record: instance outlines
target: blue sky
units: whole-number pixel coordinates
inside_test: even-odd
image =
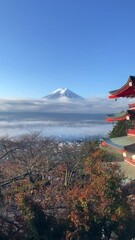
[[[14,98],[18,97],[23,98],[39,98],[48,94],[58,88],[65,87],[84,97],[96,96],[97,97],[107,97],[109,91],[120,87],[125,84],[129,75],[135,75],[135,19],[134,15],[135,9],[135,0],[115,0],[111,1],[105,0],[37,0],[0,0],[0,98]]]

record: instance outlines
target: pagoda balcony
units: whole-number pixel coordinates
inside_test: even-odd
[[[130,136],[135,136],[135,129],[128,129],[127,131],[127,135]]]
[[[133,104],[128,104],[129,108],[130,109],[135,108],[135,103],[131,103]]]

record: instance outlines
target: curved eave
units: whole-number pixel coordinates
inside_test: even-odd
[[[127,146],[124,146],[124,148],[126,151],[127,152],[133,154],[135,154],[135,143],[132,144]]]
[[[135,118],[135,109],[129,109],[128,112],[130,115],[131,116],[133,117],[131,118]]]
[[[130,120],[134,120],[135,118],[135,110],[126,110],[128,111],[123,111],[119,113],[113,114],[108,114],[106,120],[106,122],[113,122],[117,121]]]
[[[135,76],[130,76],[127,82],[124,86],[119,89],[112,91],[109,92],[110,95],[109,96],[110,100],[111,99],[122,97],[135,97]]]
[[[122,136],[124,137],[110,138],[104,139],[103,137],[102,142],[105,142],[103,143],[107,145],[105,146],[110,146],[117,149],[127,151],[127,148],[124,147],[128,147],[130,145],[134,145],[135,147],[135,137],[131,136]],[[129,149],[128,150],[129,152]]]
[[[106,118],[106,122],[111,122],[120,121],[127,120],[127,118],[125,118],[129,115],[118,118]]]
[[[123,146],[112,141],[112,139],[102,139],[102,146],[109,146],[113,148],[117,149],[121,151],[123,150]]]
[[[130,120],[130,113],[129,115],[128,111],[121,111],[123,112],[112,114],[108,114],[106,120],[108,122],[120,121],[125,120]]]

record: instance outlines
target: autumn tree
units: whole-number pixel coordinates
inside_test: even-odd
[[[1,211],[0,220],[0,238],[9,240],[30,239],[44,239],[51,240],[55,239],[60,240],[66,239],[75,240],[89,239],[96,240],[111,239],[111,234],[115,233],[119,238],[128,237],[124,239],[130,240],[130,236],[134,236],[131,231],[130,224],[133,222],[134,216],[131,218],[130,204],[128,202],[128,194],[131,194],[131,185],[126,191],[121,184],[124,177],[117,164],[106,162],[105,152],[98,148],[98,142],[88,141],[84,143],[62,143],[49,139],[42,138],[37,132],[31,135],[26,135],[13,141],[4,139],[1,155],[1,182],[0,207]]]
[[[2,149],[1,160],[2,162],[0,171],[1,170],[2,176],[4,173],[3,180],[9,182],[11,179],[16,180],[20,177],[22,178],[28,176],[29,176],[29,180],[33,182],[37,179],[42,178],[47,178],[48,171],[51,166],[51,158],[54,154],[56,146],[57,148],[57,143],[51,139],[42,137],[39,132],[35,132],[30,134],[24,135],[19,138],[12,141],[8,139],[2,139],[1,142]],[[15,166],[15,170],[14,172],[14,168]]]
[[[83,175],[84,171],[84,160],[90,155],[97,149],[98,145],[97,141],[93,141],[95,140],[91,141],[88,141],[80,143],[65,143],[58,147],[57,155],[57,159],[59,160],[57,165],[59,165],[63,166],[63,171],[61,167],[61,171],[63,175],[64,173],[64,186],[67,187],[70,185],[72,185],[74,181]]]
[[[117,232],[117,230],[124,226],[124,222],[128,216],[128,212],[129,208],[125,198],[123,198],[121,189],[120,188],[121,181],[123,180],[123,175],[119,168],[116,164],[104,164],[101,157],[102,153],[99,149],[93,155],[86,160],[86,177],[80,182],[73,187],[68,193],[69,206],[70,212],[71,228],[67,233],[67,239],[91,239],[95,240],[102,239],[103,235],[105,238],[103,239],[109,240],[112,232]]]

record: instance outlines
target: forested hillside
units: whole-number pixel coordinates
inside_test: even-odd
[[[135,218],[133,205],[131,204],[132,200],[131,196],[135,193],[135,182],[124,184],[125,178],[118,165],[113,159],[107,157],[107,153],[100,149],[97,141],[89,141],[78,143],[67,142],[63,143],[50,139],[41,137],[39,133],[32,134],[23,136],[17,139],[3,138],[0,139],[0,158],[1,162],[0,167],[0,207],[1,211],[0,216],[0,239],[11,240],[29,239],[30,240],[77,240],[90,239],[95,240],[106,239],[121,239],[130,240],[135,237],[135,231],[134,222]]]

